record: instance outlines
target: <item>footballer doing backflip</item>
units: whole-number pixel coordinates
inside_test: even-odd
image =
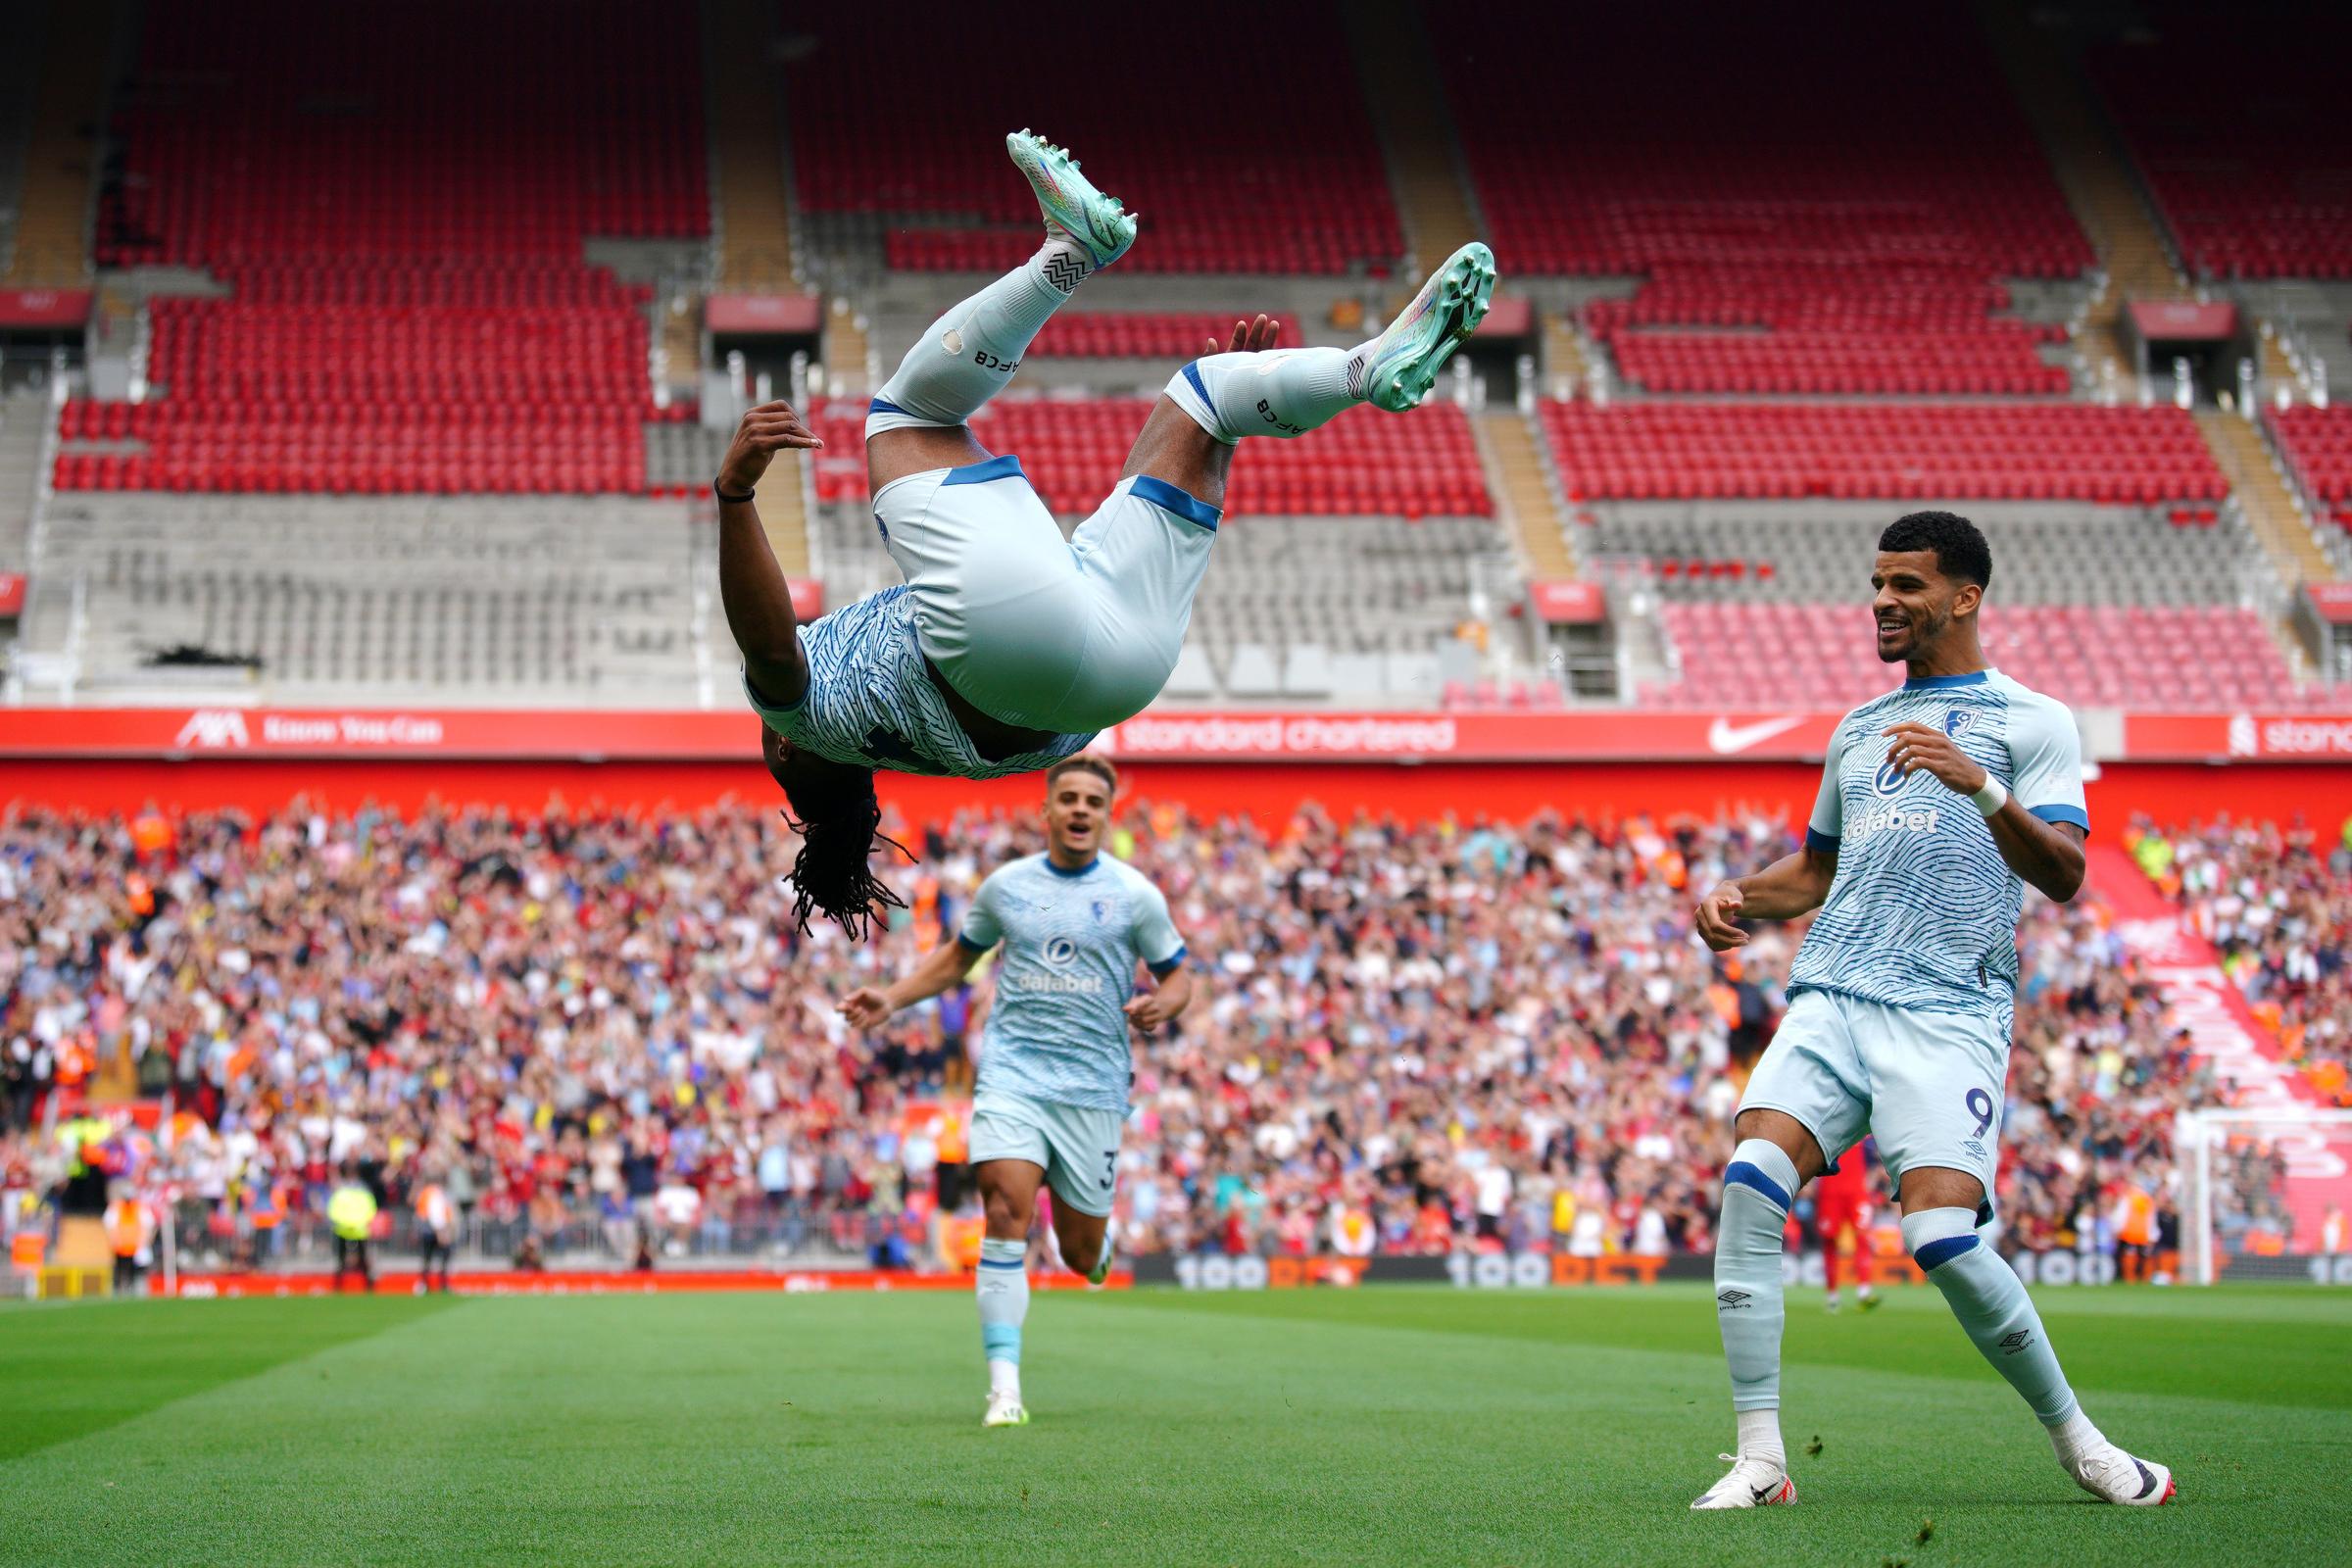
[[[1724,1187],[1714,1266],[1719,1325],[1732,1382],[1739,1437],[1730,1471],[1692,1504],[1701,1510],[1794,1502],[1779,1423],[1784,1226],[1797,1192],[1870,1134],[1899,1203],[1904,1244],[1978,1348],[2044,1423],[2063,1468],[2084,1489],[2110,1502],[2152,1506],[2175,1495],[2171,1471],[2112,1445],[2087,1418],[2067,1384],[2036,1309],[2013,1270],[1977,1233],[1989,1220],[2018,966],[2016,931],[2026,882],[2063,903],[2082,887],[2087,820],[2075,724],[2064,706],[1985,667],[1977,617],[1990,576],[1990,551],[1973,523],[1932,511],[1900,518],[1881,535],[1873,577],[1879,657],[1909,666],[1904,685],[1849,712],[1835,731],[1803,849],[1756,874],[1720,884],[1697,906],[1696,927],[1717,952],[1744,944],[1740,917],[1786,920],[1820,909],[1791,965],[1789,1009],[1741,1097]]]
[[[1054,1230],[1064,1261],[1099,1285],[1109,1270],[1117,1155],[1134,1075],[1128,1029],[1153,1030],[1181,1014],[1193,996],[1182,945],[1163,897],[1140,872],[1100,851],[1117,779],[1110,763],[1081,755],[1052,764],[1047,783],[1048,851],[1010,862],[984,879],[956,936],[888,989],[861,988],[843,1001],[840,1011],[861,1030],[878,1027],[900,1008],[941,993],[963,978],[986,954],[1002,945],[994,998],[984,1027],[968,1149],[986,1216],[975,1289],[991,1387],[982,1423],[994,1427],[1027,1424],[1018,1376],[1029,1296],[1025,1251],[1041,1184],[1052,1187]],[[1154,978],[1152,991],[1134,996],[1139,964]]]
[[[1037,770],[1081,751],[1099,730],[1136,714],[1157,696],[1177,659],[1214,537],[1234,447],[1244,435],[1301,436],[1360,402],[1400,413],[1421,403],[1445,361],[1483,319],[1496,279],[1491,251],[1473,242],[1446,260],[1395,323],[1358,348],[1271,351],[1275,333],[1264,317],[1235,326],[1229,349],[1184,365],[1150,416],[1109,498],[1065,540],[1014,457],[989,454],[964,422],[1009,381],[1034,336],[1090,274],[1121,258],[1136,238],[1136,219],[1091,185],[1068,154],[1023,131],[1005,141],[1045,214],[1046,241],[1033,258],[934,321],[873,400],[866,425],[868,477],[877,526],[906,581],[800,626],[752,499],[775,450],[821,445],[787,405],[772,402],[747,414],[717,476],[722,602],[743,656],[748,697],[766,724],[765,757],[805,834],[793,874],[803,923],[813,908],[858,934],[886,894],[866,869],[880,815],[872,779],[877,768],[983,779]]]

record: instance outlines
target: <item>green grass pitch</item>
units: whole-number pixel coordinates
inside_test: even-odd
[[[1883,1312],[1827,1317],[1814,1291],[1791,1296],[1784,1419],[1802,1498],[1796,1508],[1694,1516],[1686,1504],[1716,1476],[1732,1419],[1705,1289],[1508,1294],[1407,1287],[1250,1295],[1046,1293],[1031,1308],[1025,1380],[1033,1425],[985,1433],[975,1314],[961,1294],[136,1302],[0,1309],[0,1562],[33,1564],[448,1564],[1557,1562],[1761,1565],[2331,1564],[2352,1555],[2352,1294],[2301,1289],[2044,1291],[2038,1299],[2076,1387],[2111,1436],[2177,1467],[2181,1498],[2159,1511],[2097,1505],[2060,1475],[2036,1427],[1925,1290],[1899,1290]]]

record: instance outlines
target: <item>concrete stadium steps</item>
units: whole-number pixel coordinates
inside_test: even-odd
[[[49,398],[44,391],[20,391],[0,399],[0,571],[24,571],[27,565],[28,528],[40,480],[39,452],[49,416]]]
[[[2259,428],[2250,419],[2217,411],[2200,411],[2196,419],[2216,462],[2229,480],[2272,567],[2287,582],[2328,582],[2337,575],[2308,518],[2290,491]]]
[[[2170,508],[2141,509],[2060,503],[1978,503],[1962,509],[1986,534],[1994,560],[1991,603],[2025,606],[2258,606],[2268,602],[2273,582],[2244,521],[2224,514],[2212,524],[2174,525]],[[1915,507],[1905,502],[1595,502],[1590,547],[1597,558],[1637,558],[1651,564],[1655,589],[1668,601],[1862,605],[1870,595],[1869,572],[1877,536],[1893,517]]]
[[[726,291],[763,293],[795,291],[798,287],[785,154],[780,75],[773,63],[780,12],[771,0],[712,0],[706,10],[708,114],[712,141],[714,233],[719,286]]]
[[[1459,163],[1443,81],[1432,67],[1431,43],[1418,7],[1407,0],[1367,0],[1344,7],[1341,13],[1376,133],[1382,143],[1409,252],[1402,271],[1407,278],[1420,278],[1462,245],[1481,236],[1466,175]]]
[[[2108,281],[2091,302],[2081,341],[2100,379],[2120,389],[2132,384],[2132,357],[2124,347],[2118,327],[2128,300],[2174,300],[2191,297],[2187,280],[2178,271],[2155,219],[2085,87],[2057,47],[2015,0],[1985,0],[1979,8],[1989,39],[2027,116],[2043,144],[2063,192],[2097,252]]]
[[[1494,408],[1471,418],[1486,472],[1487,484],[1497,506],[1497,519],[1516,540],[1527,576],[1546,579],[1574,577],[1578,572],[1565,518],[1561,513],[1542,456],[1541,438],[1529,419],[1514,409]]]
[[[299,695],[490,702],[522,698],[595,705],[694,702],[699,626],[691,508],[678,502],[617,497],[509,499],[62,496],[53,504],[41,570],[55,585],[85,584],[84,689],[152,685],[162,678],[145,661],[156,650],[188,643],[220,655],[261,660],[254,681],[281,703]],[[47,652],[68,645],[70,594],[43,594],[24,646]]]
[[[118,7],[107,0],[12,0],[0,15],[0,49],[37,62],[38,88],[24,135],[13,247],[4,247],[7,265],[0,274],[0,288],[80,287],[88,280],[90,217],[98,170],[98,146],[90,130],[102,118]]]

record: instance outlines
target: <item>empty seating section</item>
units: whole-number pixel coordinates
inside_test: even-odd
[[[2046,330],[1993,314],[2007,307],[2000,277],[2075,278],[2094,257],[1966,8],[1884,7],[1849,2],[1791,16],[1779,8],[1555,8],[1515,13],[1513,48],[1446,54],[1453,114],[1495,248],[1510,271],[1644,277],[1633,302],[1596,302],[1586,318],[1634,381],[1656,391],[2063,393],[2067,378],[2034,352]],[[1965,135],[1925,106],[1918,74],[1886,67],[1896,60],[1934,61],[1935,99],[1968,105]],[[1429,30],[1446,36],[1450,11],[1429,0]]]
[[[1078,358],[1168,358],[1186,360],[1199,356],[1209,341],[1224,345],[1240,313],[1175,312],[1095,312],[1064,310],[1053,318],[1027,351],[1028,357],[1049,356]],[[1280,330],[1279,343],[1297,347],[1302,340],[1297,317],[1281,312],[1273,317]]]
[[[1432,402],[1402,416],[1359,407],[1299,440],[1247,441],[1235,460],[1224,502],[1228,514],[1490,516],[1494,511],[1467,416],[1451,403]],[[991,452],[1019,455],[1028,477],[1053,511],[1066,514],[1094,512],[1113,486],[1154,405],[1147,399],[1071,400],[1007,398],[992,402],[970,422],[977,437]],[[861,403],[838,402],[819,408],[816,428],[827,444],[815,465],[819,501],[861,500],[865,494]]]
[[[1036,203],[1004,158],[1003,135],[1021,121],[1079,153],[1142,220],[1142,238],[1121,266],[1126,271],[1328,273],[1395,263],[1405,248],[1381,151],[1360,92],[1335,0],[1270,8],[1220,0],[1188,8],[1178,24],[1155,11],[1103,10],[1076,28],[1044,19],[977,25],[968,8],[928,0],[889,8],[887,26],[871,11],[791,9],[789,24],[814,41],[788,69],[787,91],[800,209],[810,216],[862,215],[889,228],[888,264],[907,270],[1002,270],[1037,248]],[[1051,69],[1040,70],[1040,26],[1054,28]]]
[[[1992,605],[1984,611],[1984,649],[1993,666],[2073,706],[2217,710],[2340,704],[2341,693],[2296,693],[2290,669],[2260,614],[2236,608],[2025,607]],[[1676,603],[1664,607],[1662,620],[1680,655],[1682,681],[1640,694],[1655,707],[1741,709],[1844,708],[1883,694],[1900,681],[1900,670],[1877,660],[1873,622],[1865,601],[1839,605]]]
[[[2189,272],[2204,278],[2352,278],[2352,202],[2346,191],[2347,170],[2352,170],[2352,125],[2344,115],[2344,62],[2352,56],[2352,22],[2338,5],[2289,5],[2249,13],[2230,8],[2171,4],[2152,8],[2152,33],[2100,49],[2091,59],[2092,74]]]
[[[86,684],[95,692],[159,681],[145,662],[153,652],[187,643],[226,657],[253,659],[270,701],[429,698],[441,702],[687,705],[695,701],[696,564],[683,512],[673,503],[627,497],[505,499],[143,496],[61,497],[52,511],[46,569],[87,585]],[[40,647],[63,641],[62,625],[30,628]]]
[[[1814,403],[1746,405],[1644,402],[1610,406],[1546,402],[1541,416],[1562,485],[1570,495],[1589,499],[1838,497],[1872,499],[1974,499],[2074,500],[2137,504],[2222,501],[2229,491],[2191,416],[2175,408],[2108,408],[2085,405]]]
[[[2306,406],[2266,414],[2278,442],[2312,502],[2322,513],[2346,529],[2352,529],[2352,407],[2335,405],[2323,409]]]
[[[2210,508],[2124,509],[2082,503],[1972,504],[1969,514],[1986,535],[1994,561],[1994,605],[2198,605],[2246,603],[2265,583],[2269,569],[2244,524]],[[1597,503],[1587,554],[1605,560],[1642,562],[1662,598],[1674,600],[1861,603],[1867,597],[1876,538],[1899,511],[1879,503]]]
[[[69,487],[321,491],[633,491],[644,484],[642,422],[653,416],[647,368],[647,291],[583,261],[586,239],[695,239],[708,231],[699,56],[693,29],[643,0],[531,0],[486,9],[444,0],[404,7],[400,26],[381,26],[366,12],[266,0],[149,7],[135,75],[114,125],[125,168],[103,192],[96,243],[102,265],[172,265],[210,271],[229,295],[156,303],[150,406],[77,411],[74,431],[119,430],[144,444],[138,451],[68,452],[58,476]]]

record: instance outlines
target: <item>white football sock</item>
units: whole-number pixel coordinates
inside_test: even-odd
[[[962,423],[1008,382],[1038,331],[1093,270],[1085,252],[1069,239],[1052,236],[1030,260],[950,310],[924,331],[872,402],[866,434],[914,425],[950,426]]]
[[[1229,444],[1250,434],[1292,438],[1316,428],[1362,400],[1361,385],[1367,345],[1354,350],[1316,348],[1209,355],[1186,365],[1169,383],[1165,393],[1210,435]]]

